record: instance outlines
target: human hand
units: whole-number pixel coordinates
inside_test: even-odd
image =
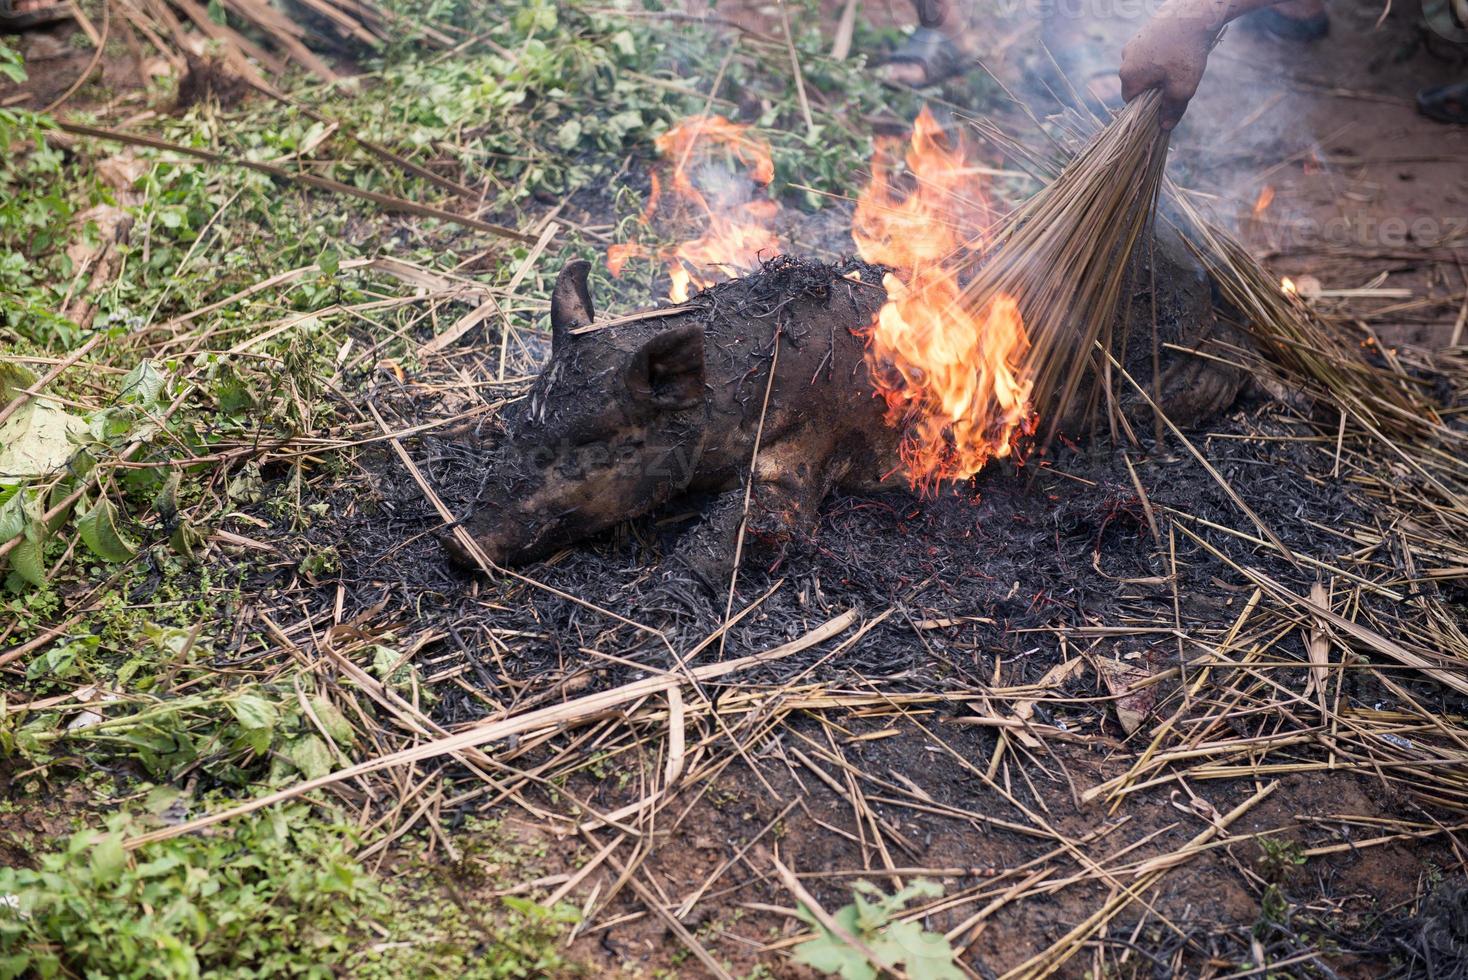
[[[1177,124],[1198,87],[1206,67],[1209,51],[1216,37],[1217,28],[1208,20],[1171,12],[1165,8],[1154,17],[1124,46],[1120,71],[1123,98],[1128,102],[1151,88],[1161,88],[1162,98],[1160,122],[1163,128],[1169,130]]]

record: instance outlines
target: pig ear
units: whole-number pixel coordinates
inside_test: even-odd
[[[552,350],[560,349],[569,341],[571,330],[590,325],[595,317],[587,281],[590,263],[585,260],[576,260],[567,264],[560,272],[553,291],[551,303]]]
[[[636,401],[665,409],[685,409],[701,403],[704,397],[704,330],[699,324],[685,324],[661,332],[648,339],[632,356],[626,372],[628,389]]]

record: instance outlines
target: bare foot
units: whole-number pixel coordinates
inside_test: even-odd
[[[962,32],[955,23],[936,26],[920,26],[899,47],[886,62],[876,68],[877,76],[886,83],[918,88],[934,85],[965,72],[972,66],[973,60]]]
[[[917,88],[926,84],[927,70],[924,66],[914,62],[892,62],[876,67],[876,73],[878,78],[890,84]]]

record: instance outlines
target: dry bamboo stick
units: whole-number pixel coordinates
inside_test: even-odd
[[[462,732],[382,756],[191,821],[133,837],[124,843],[130,849],[189,833],[296,798],[307,792],[372,772],[435,757],[544,728],[574,724],[617,706],[664,692],[681,682],[677,677],[654,677],[494,722],[474,726]],[[843,632],[858,618],[854,608],[823,623],[800,638],[758,654],[694,668],[690,675],[699,682],[793,655]]]

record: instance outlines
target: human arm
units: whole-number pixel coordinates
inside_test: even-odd
[[[1178,122],[1201,81],[1210,49],[1224,26],[1238,17],[1257,9],[1276,5],[1283,0],[1168,0],[1124,47],[1120,71],[1123,99],[1130,101],[1148,89],[1159,88],[1162,92],[1161,121],[1163,128],[1170,129]]]

